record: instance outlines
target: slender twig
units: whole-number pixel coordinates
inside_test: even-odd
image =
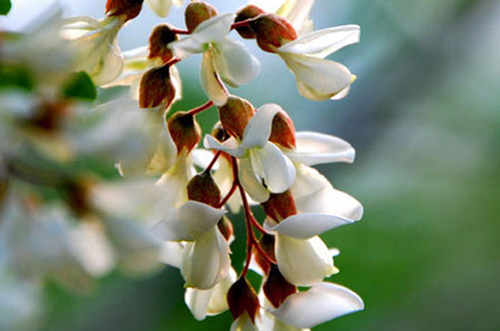
[[[209,101],[202,105],[189,111],[188,113],[193,116],[202,112],[208,109],[214,105],[213,101],[209,100]]]

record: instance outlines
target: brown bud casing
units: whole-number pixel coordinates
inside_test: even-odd
[[[221,198],[221,193],[212,176],[209,172],[204,172],[193,177],[189,182],[187,186],[188,197],[190,201],[191,200],[201,202],[211,206],[217,208]]]
[[[174,142],[177,147],[177,151],[178,155],[184,152],[188,153],[192,150],[197,146],[201,139],[201,130],[193,115],[188,112],[176,112],[168,121],[168,128],[172,138]]]
[[[233,240],[232,239],[234,231],[233,225],[229,218],[225,217],[224,215],[220,221],[219,221],[217,225],[219,230],[225,239],[227,241]]]
[[[141,108],[155,108],[165,103],[165,108],[169,108],[175,97],[175,88],[170,78],[170,66],[161,66],[163,67],[152,68],[143,75],[140,82],[139,97],[139,104]]]
[[[292,294],[297,292],[297,287],[287,281],[282,275],[277,265],[272,265],[270,271],[266,280],[263,286],[264,293],[273,306],[277,308],[283,303],[288,296]]]
[[[217,15],[218,13],[217,9],[209,3],[202,1],[193,1],[186,7],[185,14],[185,19],[186,27],[191,34],[197,26],[202,22],[208,19]]]
[[[278,48],[291,41],[297,39],[298,35],[292,25],[285,19],[275,14],[267,13],[259,16],[250,22],[250,26],[255,33],[258,45],[261,49],[268,52],[275,53]]]
[[[142,8],[143,0],[108,0],[106,4],[105,11],[106,15],[110,17],[115,16],[124,16],[126,21],[134,18],[139,15]]]
[[[247,5],[239,10],[235,19],[235,23],[255,18],[261,14],[266,13],[261,9],[254,5]],[[236,30],[243,38],[248,39],[255,39],[256,35],[252,28],[248,25],[249,26],[244,26],[236,28]]]
[[[246,311],[253,322],[255,321],[255,317],[260,307],[259,301],[254,289],[248,282],[245,278],[240,278],[231,286],[228,292],[227,296],[227,300],[229,308],[232,314],[234,319],[238,318],[240,316]]]
[[[251,103],[244,99],[234,96],[230,96],[227,101],[224,105],[219,107],[219,116],[223,127],[228,134],[242,140],[244,131],[251,117],[254,115],[255,111]]]
[[[295,134],[295,128],[292,120],[286,112],[280,111],[274,116],[272,124],[272,129],[271,134],[269,140],[270,141],[279,145],[282,147],[290,149],[295,149],[296,145]]]
[[[87,181],[79,180],[81,181],[72,181],[66,186],[67,200],[68,205],[69,205],[74,213],[78,216],[83,216],[87,215],[92,212],[92,208],[90,204],[89,197],[89,191],[91,187],[92,183]]]
[[[168,24],[161,24],[156,26],[150,36],[149,41],[149,52],[148,59],[160,58],[165,64],[173,58],[173,54],[172,50],[168,48],[168,44],[172,42],[180,39],[177,33],[174,32],[172,26]]]
[[[264,234],[259,241],[259,245],[269,258],[276,260],[275,253],[275,237],[271,235]],[[269,274],[271,266],[272,265],[268,259],[264,257],[258,249],[254,249],[255,259],[258,265],[259,265],[266,275]]]
[[[69,112],[68,104],[63,101],[58,101],[54,102],[45,102],[38,106],[36,110],[35,114],[33,118],[28,119],[27,124],[35,128],[50,133],[59,130],[64,122],[66,116]]]
[[[290,190],[288,190],[282,193],[271,194],[269,199],[266,202],[262,203],[262,206],[267,215],[273,219],[274,221],[279,222],[288,217],[297,214],[297,212],[293,196]]]

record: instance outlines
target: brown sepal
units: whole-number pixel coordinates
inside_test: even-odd
[[[219,107],[219,117],[223,127],[228,134],[242,140],[244,131],[251,117],[254,115],[255,111],[251,103],[244,99],[234,96],[230,96],[227,101],[224,105]]]
[[[173,31],[173,27],[170,25],[165,23],[156,26],[150,36],[149,41],[149,53],[148,58],[152,59],[159,58],[165,63],[169,61],[174,57],[172,50],[168,48],[168,44],[172,42],[180,39],[177,33]]]
[[[263,208],[267,215],[273,219],[274,221],[279,222],[288,217],[297,214],[295,203],[293,196],[290,190],[280,193],[272,193],[267,201],[261,204]]]
[[[298,35],[292,25],[285,19],[275,14],[267,13],[259,16],[250,22],[250,26],[253,30],[255,32],[258,45],[261,49],[268,52],[275,53],[278,48],[291,41],[297,39]]]
[[[276,260],[275,253],[275,237],[267,234],[263,234],[259,241],[259,245],[269,258]],[[270,270],[271,266],[271,262],[265,257],[262,254],[259,250],[254,248],[255,259],[257,263],[261,268],[263,270],[264,274],[268,274]]]
[[[283,303],[288,296],[292,294],[297,292],[297,287],[289,282],[284,278],[279,270],[278,266],[273,264],[270,269],[268,276],[263,286],[264,293],[273,306],[277,308]]]
[[[143,0],[108,0],[106,4],[105,11],[106,15],[110,17],[115,16],[124,16],[126,21],[134,18],[139,15],[142,8]]]
[[[206,2],[202,1],[194,1],[190,2],[185,11],[185,19],[186,27],[191,34],[197,26],[204,21],[208,19],[217,15],[218,13],[217,9],[212,5]]]
[[[204,172],[193,177],[188,183],[187,188],[188,196],[189,200],[201,202],[211,206],[217,208],[221,198],[221,193],[212,176],[209,172]]]
[[[230,288],[227,295],[227,299],[228,305],[234,319],[235,319],[242,315],[246,311],[253,322],[255,321],[255,317],[260,307],[259,301],[254,289],[248,282],[245,278],[239,278]]]
[[[143,75],[140,82],[139,97],[139,104],[141,108],[153,108],[165,104],[165,108],[169,107],[173,101],[176,93],[175,88],[170,78],[170,66],[164,66],[160,67],[152,68]]]
[[[266,13],[261,9],[254,5],[247,5],[239,10],[236,14],[235,23],[244,21],[255,18],[261,14]],[[250,25],[236,28],[236,30],[243,38],[248,39],[255,39],[256,35]]]
[[[196,121],[193,115],[188,112],[183,112],[179,111],[172,116],[168,121],[168,128],[172,138],[177,147],[177,152],[179,156],[184,151],[189,152],[197,146],[201,139],[201,130],[199,125]]]
[[[268,140],[279,145],[285,148],[293,149],[296,147],[295,132],[295,128],[292,120],[286,112],[280,110],[273,119],[271,135]]]

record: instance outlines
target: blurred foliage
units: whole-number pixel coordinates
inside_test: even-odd
[[[498,330],[500,326],[500,282],[500,152],[500,93],[499,41],[500,5],[494,0],[405,1],[391,0],[318,0],[313,17],[318,28],[355,22],[362,26],[362,42],[335,54],[335,59],[348,65],[358,77],[349,97],[337,102],[312,103],[298,97],[290,74],[267,55],[259,56],[263,63],[263,72],[259,81],[241,89],[241,93],[259,106],[266,102],[276,102],[289,111],[299,129],[317,130],[338,135],[353,144],[359,155],[354,165],[323,165],[320,170],[327,175],[339,189],[345,190],[363,203],[366,211],[364,219],[358,224],[332,231],[325,236],[325,242],[341,249],[341,254],[335,261],[341,272],[329,279],[355,290],[365,299],[366,310],[319,326],[315,330]],[[44,330],[228,330],[232,319],[228,313],[199,322],[192,317],[183,301],[182,281],[178,271],[168,267],[149,279],[133,280],[114,274],[103,280],[93,293],[85,295],[69,293],[54,283],[47,287],[51,300]],[[179,67],[187,72],[183,77],[185,98],[175,106],[175,110],[187,110],[206,102],[198,82],[197,68],[190,70],[181,63]],[[201,114],[200,119],[204,132],[209,132],[216,118],[213,110]],[[266,83],[275,74],[289,78],[275,90]],[[243,254],[244,244],[239,239],[232,246],[235,255]],[[236,231],[240,238],[244,234],[237,224]]]

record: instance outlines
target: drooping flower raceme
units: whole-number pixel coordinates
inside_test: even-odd
[[[258,108],[229,90],[256,80],[260,67],[257,58],[239,41],[228,36],[235,29],[244,39],[254,39],[262,50],[279,55],[294,74],[300,95],[315,101],[345,97],[354,77],[346,67],[325,57],[359,40],[359,26],[351,25],[314,31],[309,16],[314,0],[252,1],[235,13],[222,14],[206,1],[190,1],[185,8],[185,30],[166,22],[154,27],[146,46],[122,53],[116,37],[127,23],[140,17],[145,1],[158,16],[165,17],[172,5],[181,5],[182,0],[107,0],[104,18],[78,17],[61,20],[58,13],[31,33],[17,35],[0,31],[0,67],[8,76],[0,94],[0,307],[5,310],[8,293],[19,300],[8,306],[9,315],[37,322],[45,279],[55,280],[77,290],[90,289],[96,280],[115,269],[135,276],[160,269],[161,262],[178,268],[185,282],[184,301],[198,321],[228,310],[234,318],[230,330],[287,331],[307,330],[331,319],[363,309],[362,299],[350,289],[323,280],[339,271],[333,260],[339,250],[329,247],[319,236],[340,226],[356,223],[362,217],[363,207],[355,198],[337,189],[313,166],[335,162],[353,163],[355,152],[350,144],[336,136],[308,131],[296,132],[292,117],[278,105],[269,102]],[[194,54],[201,54],[201,86],[209,100],[200,105],[178,110],[182,96],[178,63]],[[246,234],[244,261],[234,261],[230,253],[243,227]],[[214,110],[218,118],[211,132],[201,130],[198,114]],[[24,323],[0,319],[0,328],[24,328]],[[255,272],[263,279],[257,291],[249,280],[249,272]],[[232,223],[242,220],[243,226],[235,231]],[[183,107],[197,99],[193,98],[184,101]],[[268,88],[283,86],[273,81]],[[203,134],[205,150],[199,146]]]

